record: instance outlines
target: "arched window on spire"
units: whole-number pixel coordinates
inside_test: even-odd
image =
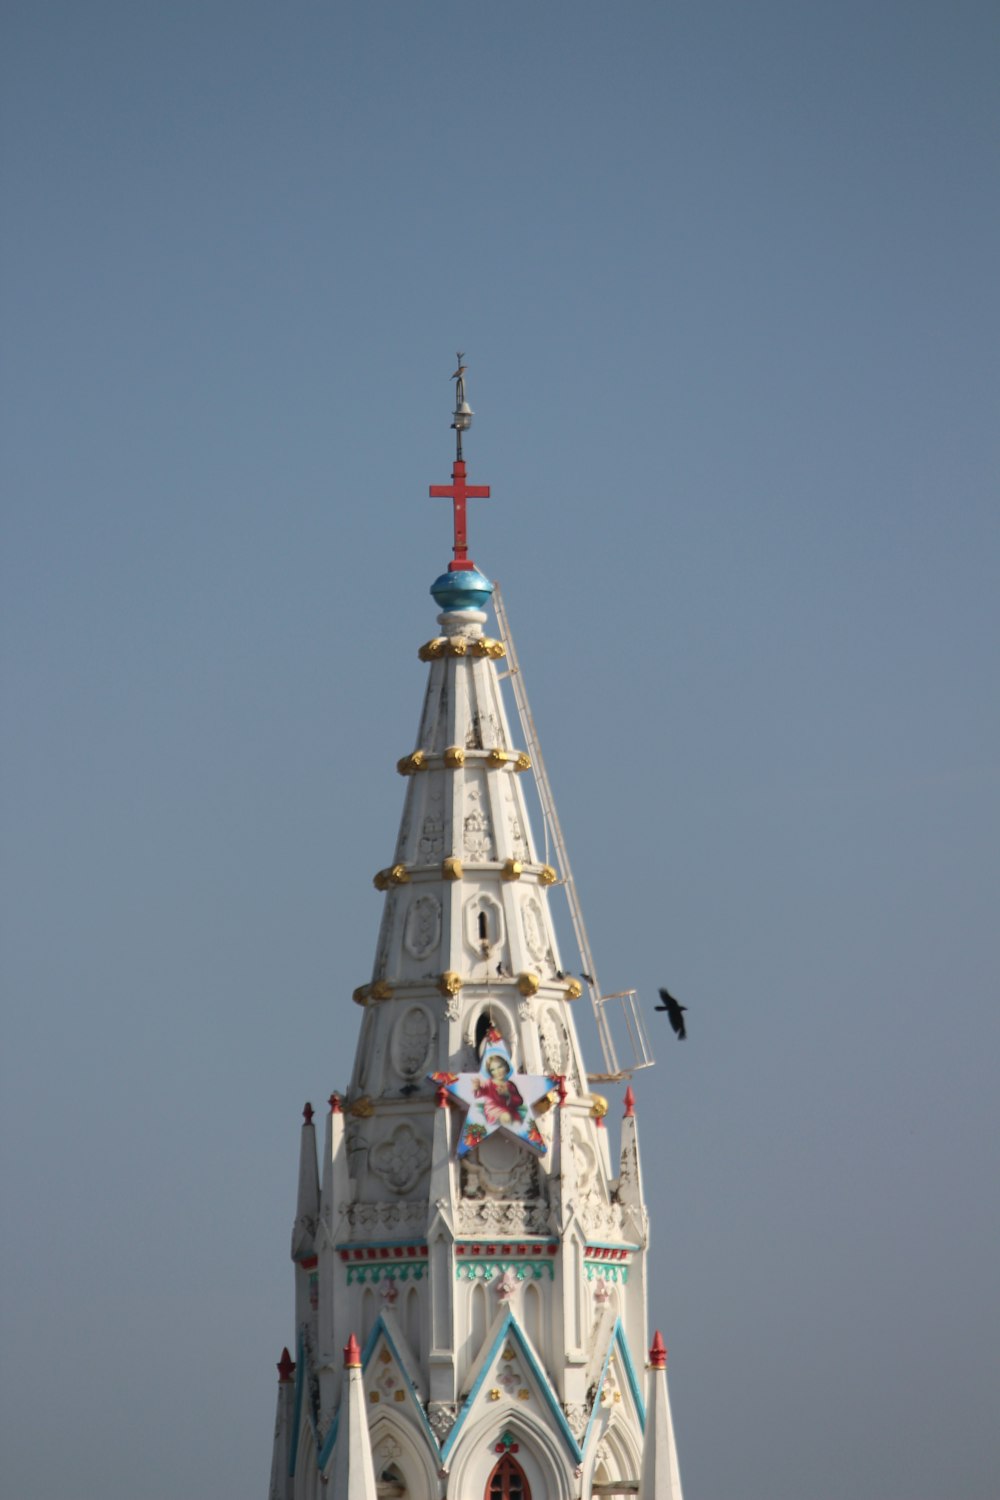
[[[507,1452],[499,1461],[490,1475],[483,1500],[531,1500],[530,1488],[523,1471],[513,1457]]]
[[[487,1006],[480,1015],[477,1021],[475,1035],[475,1044],[477,1056],[481,1057],[484,1049],[488,1033],[495,1023],[491,1009]]]

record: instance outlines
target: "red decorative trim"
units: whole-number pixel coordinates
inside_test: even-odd
[[[531,1245],[522,1243],[491,1244],[485,1245],[472,1242],[455,1242],[455,1254],[462,1257],[497,1256],[508,1258],[520,1256],[535,1257],[542,1255],[554,1256],[559,1251],[558,1243],[549,1242]]]
[[[311,1125],[312,1123],[314,1112],[311,1103],[307,1102],[303,1109],[303,1117],[305,1125]]]
[[[307,1257],[299,1258],[298,1263],[301,1268],[308,1271],[316,1268],[318,1264],[318,1258],[315,1254]]]
[[[342,1262],[347,1263],[426,1258],[429,1251],[426,1243],[356,1248],[338,1247],[338,1253]]]
[[[352,1331],[348,1343],[344,1349],[344,1364],[345,1368],[360,1368],[361,1364],[361,1351],[357,1339]]]
[[[625,1111],[624,1118],[633,1118],[635,1114],[635,1097],[631,1085],[628,1085],[624,1097]]]
[[[342,1107],[340,1097],[337,1093],[333,1093],[329,1098],[329,1103],[331,1114],[338,1114],[342,1113]]]
[[[658,1329],[654,1335],[653,1343],[649,1352],[650,1365],[654,1369],[665,1370],[667,1361],[667,1350],[661,1334]]]
[[[290,1383],[293,1377],[296,1367],[295,1362],[291,1360],[289,1351],[287,1347],[284,1347],[281,1358],[277,1365],[280,1383]]]

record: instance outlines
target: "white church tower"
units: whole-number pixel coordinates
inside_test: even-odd
[[[650,1347],[647,1311],[648,1228],[632,1090],[626,1090],[619,1159],[613,1163],[603,1119],[608,1103],[591,1089],[572,1013],[583,988],[560,957],[549,899],[568,873],[543,860],[529,823],[524,784],[541,770],[508,720],[500,683],[510,664],[506,644],[485,632],[492,586],[467,555],[465,500],[489,495],[488,487],[467,485],[461,437],[472,421],[458,356],[453,483],[430,490],[454,501],[454,559],[430,589],[438,607],[437,632],[418,648],[428,676],[416,744],[397,764],[406,791],[395,853],[373,880],[384,901],[371,978],[352,997],[364,1011],[350,1083],[330,1099],[319,1156],[312,1108],[306,1105],[291,1252],[295,1268],[295,1337],[280,1363],[270,1500],[586,1500],[595,1495],[638,1495],[641,1500],[682,1500],[660,1337]],[[540,803],[554,815],[543,774]]]

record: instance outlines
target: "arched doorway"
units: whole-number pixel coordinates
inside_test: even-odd
[[[484,1500],[531,1500],[530,1488],[523,1471],[510,1454],[505,1454],[499,1461],[490,1475],[485,1493]]]

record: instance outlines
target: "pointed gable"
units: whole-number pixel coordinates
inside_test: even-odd
[[[519,1416],[533,1426],[540,1422],[556,1429],[573,1461],[579,1462],[581,1452],[563,1412],[555,1389],[517,1320],[509,1310],[499,1320],[472,1371],[470,1389],[453,1428],[442,1448],[442,1457],[447,1458],[465,1430],[487,1414],[495,1424],[502,1424],[511,1414]]]
[[[422,1388],[418,1364],[404,1337],[392,1312],[388,1310],[379,1316],[366,1343],[361,1362],[366,1412],[372,1429],[383,1413],[391,1413],[393,1422],[405,1424],[419,1430],[423,1440],[429,1440],[437,1446],[425,1413],[426,1392]],[[320,1455],[320,1468],[325,1467],[336,1444],[343,1407],[333,1421]]]

